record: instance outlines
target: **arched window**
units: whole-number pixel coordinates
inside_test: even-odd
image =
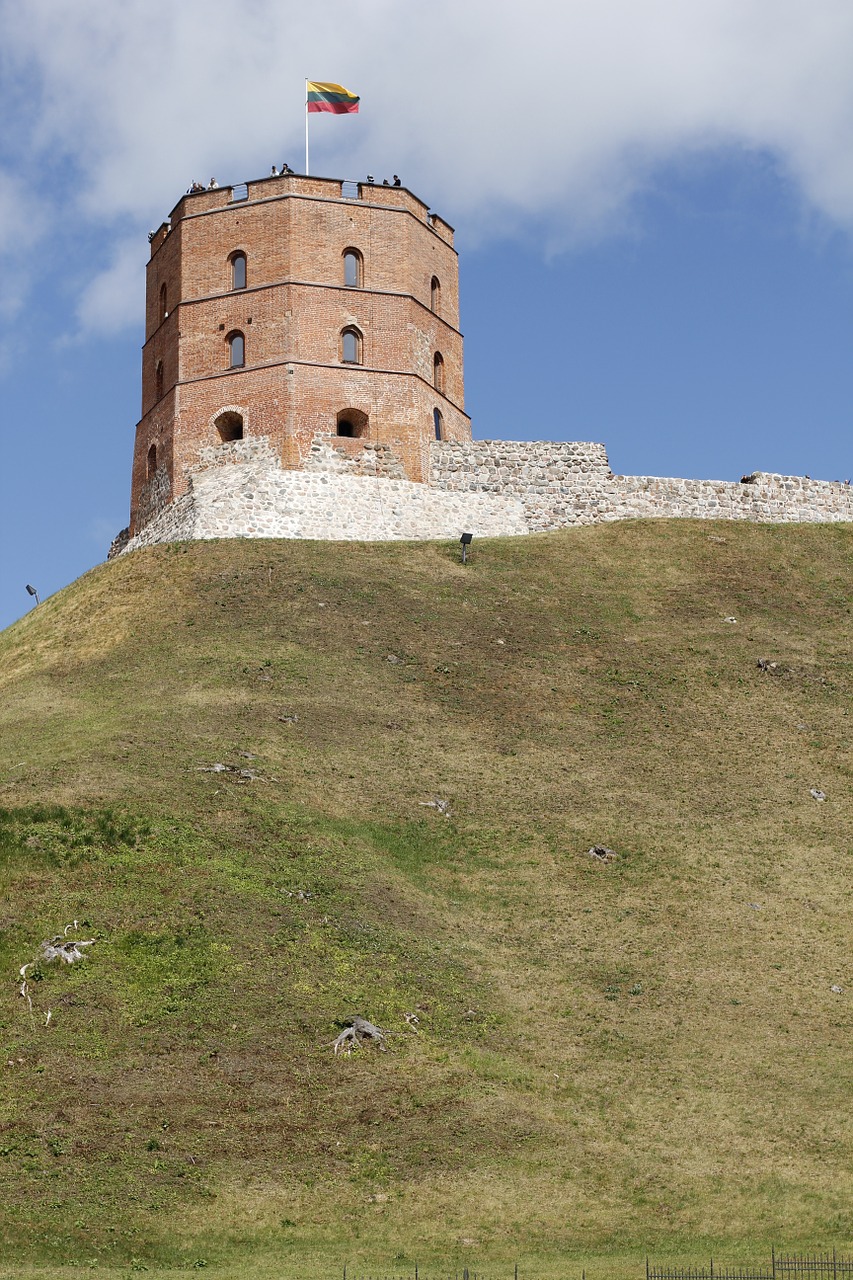
[[[362,364],[362,335],[356,327],[348,327],[341,332],[341,358],[343,363]]]
[[[245,253],[240,251],[232,254],[230,258],[231,270],[231,290],[245,289],[247,285],[247,259]]]
[[[441,304],[441,286],[437,277],[433,276],[431,282],[431,310],[436,314],[440,314]]]
[[[162,360],[158,360],[155,367],[155,401],[159,401],[162,398],[164,390],[164,377],[163,364]]]
[[[216,418],[214,425],[222,443],[232,442],[244,439],[244,423],[242,415],[234,411],[225,411]]]
[[[349,248],[344,251],[343,257],[344,267],[344,283],[346,287],[360,288],[363,284],[363,259],[361,254],[357,249]]]
[[[161,285],[159,298],[160,302],[159,312],[161,321],[168,317],[167,292],[167,286],[165,282]]]
[[[433,414],[434,424],[435,439],[439,441],[443,439],[443,417],[439,409],[436,407]]]
[[[238,331],[229,335],[227,339],[229,347],[229,367],[234,368],[244,367],[245,361],[245,342],[244,335]]]
[[[367,435],[368,429],[368,418],[366,414],[356,409],[344,409],[337,414],[336,433],[338,437],[363,437]]]
[[[157,453],[156,444],[152,443],[148,451],[147,457],[146,480],[151,481],[155,474],[157,467]]]
[[[436,390],[443,394],[444,392],[444,363],[442,355],[436,351],[434,358],[434,364],[433,383]]]

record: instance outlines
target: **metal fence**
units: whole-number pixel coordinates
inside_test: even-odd
[[[774,1249],[772,1261],[773,1276],[814,1276],[823,1278],[853,1275],[853,1258],[837,1255],[835,1250],[825,1253],[813,1255],[777,1255]]]
[[[799,1254],[777,1253],[774,1247],[769,1264],[749,1265],[721,1265],[710,1258],[708,1265],[654,1264],[646,1259],[646,1280],[847,1280],[853,1280],[853,1257],[838,1255],[835,1250],[814,1254]],[[454,1270],[435,1265],[428,1271],[422,1271],[415,1263],[412,1271],[395,1273],[366,1273],[344,1266],[342,1280],[509,1280],[509,1276],[494,1276],[465,1267]],[[511,1280],[519,1280],[519,1269],[516,1263]],[[584,1271],[581,1280],[587,1280]]]
[[[709,1266],[693,1266],[653,1265],[647,1262],[646,1267],[646,1280],[773,1280],[774,1274],[772,1267],[749,1267],[729,1266],[721,1267],[711,1259]]]
[[[415,1263],[413,1272],[387,1275],[377,1274],[365,1274],[349,1269],[346,1264],[343,1268],[343,1280],[508,1280],[504,1277],[495,1278],[483,1272],[471,1270],[467,1267],[451,1272],[447,1269],[434,1269],[428,1273],[420,1270],[419,1265]],[[513,1280],[519,1280],[519,1270],[516,1264],[513,1274]]]
[[[812,1277],[816,1280],[834,1280],[838,1277],[853,1276],[853,1258],[838,1255],[835,1251],[810,1255],[777,1253],[774,1247],[769,1265],[749,1266],[721,1266],[710,1259],[708,1266],[694,1266],[656,1265],[646,1261],[646,1280],[783,1280],[787,1278]]]

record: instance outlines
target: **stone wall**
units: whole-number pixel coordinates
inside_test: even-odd
[[[531,532],[591,522],[579,516],[593,509],[594,498],[612,478],[605,447],[598,443],[580,442],[441,441],[431,444],[430,484],[439,489],[460,492],[493,492],[516,498],[523,506]]]
[[[303,464],[303,469],[310,472],[330,472],[360,476],[379,476],[388,479],[407,479],[403,464],[388,444],[366,440],[352,439],[316,433],[307,457]]]
[[[748,481],[734,482],[623,476],[614,476],[609,485],[603,486],[598,502],[587,509],[585,523],[636,517],[674,517],[745,520],[780,523],[853,521],[853,487],[847,484],[757,472]]]
[[[156,503],[161,488],[153,484],[148,522],[137,536],[125,542],[117,539],[111,554],[170,540],[242,537],[308,538],[326,540],[456,539],[465,530],[479,537],[515,535],[629,518],[670,517],[785,522],[853,521],[853,488],[847,484],[758,473],[737,482],[612,475],[604,446],[590,443],[511,442],[436,443],[431,446],[430,485],[404,480],[400,464],[390,447],[373,442],[316,435],[304,467],[285,470],[270,442],[262,438],[231,442],[205,450],[188,477],[188,491],[174,502]]]
[[[142,527],[148,523],[168,504],[171,494],[171,485],[167,469],[160,465],[142,488],[139,496],[137,512],[137,526]]]
[[[166,541],[242,537],[299,538],[326,540],[458,539],[463,530],[480,537],[527,534],[529,525],[519,499],[494,493],[446,492],[416,482],[358,471],[371,465],[368,459],[385,457],[381,450],[366,448],[344,458],[326,442],[320,441],[310,469],[283,470],[269,446],[241,441],[216,447],[189,473],[187,493],[161,509],[138,534],[121,547],[117,541],[117,553]],[[387,458],[383,465],[394,466]]]
[[[468,443],[437,442],[431,446],[431,485],[445,491],[499,493],[517,498],[522,504],[531,532],[630,518],[667,517],[741,519],[763,522],[828,522],[853,520],[853,488],[847,484],[758,472],[740,482],[612,475],[603,445],[587,443],[478,441]]]

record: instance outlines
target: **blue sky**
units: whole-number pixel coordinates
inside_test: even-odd
[[[288,0],[129,1],[117,7],[98,0],[0,0],[0,98],[5,126],[0,144],[0,376],[4,403],[0,481],[0,627],[28,609],[27,581],[47,596],[98,562],[127,517],[133,431],[138,414],[146,231],[161,221],[193,177],[231,182],[261,175],[283,159],[303,168],[303,77],[338,80],[363,97],[359,117],[312,119],[312,172],[348,177],[394,172],[456,227],[460,255],[467,403],[477,437],[603,440],[615,472],[733,478],[757,468],[838,480],[850,477],[853,400],[853,6],[843,0],[527,0],[436,0],[424,9],[396,0],[327,0],[317,16]]]

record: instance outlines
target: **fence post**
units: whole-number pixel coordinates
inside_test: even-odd
[[[833,1276],[834,1280],[836,1276],[836,1250],[833,1246]]]
[[[772,1270],[773,1280],[775,1280],[776,1274],[776,1266],[775,1245],[771,1245],[771,1264]]]

